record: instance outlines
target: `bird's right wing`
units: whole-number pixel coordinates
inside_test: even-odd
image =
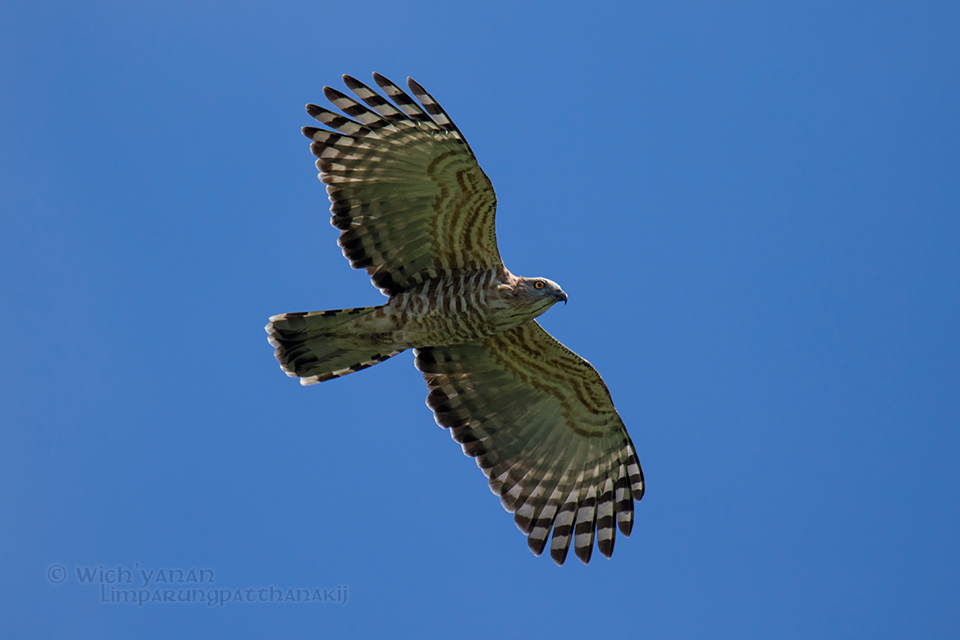
[[[498,270],[503,267],[497,247],[495,233],[496,196],[491,184],[459,130],[435,100],[417,83],[408,78],[408,86],[423,106],[385,77],[374,73],[374,79],[397,106],[356,79],[344,75],[344,82],[364,104],[332,88],[324,87],[325,96],[349,118],[312,104],[306,107],[311,116],[336,131],[304,126],[303,132],[311,141],[321,178],[331,199],[332,225],[342,230],[338,243],[354,268],[365,268],[374,283],[386,295],[396,294],[428,280],[459,270]]]
[[[427,401],[439,425],[450,428],[452,437],[462,445],[464,453],[475,458],[506,509],[515,513],[516,524],[528,537],[528,545],[537,556],[542,552],[552,528],[551,557],[559,564],[564,563],[572,537],[577,556],[586,563],[590,558],[596,533],[598,549],[608,558],[613,552],[616,522],[623,535],[629,535],[633,525],[633,501],[642,499],[644,480],[635,450],[602,379],[591,365],[550,336],[537,322],[531,321],[512,330],[473,343],[416,349],[416,367],[423,372],[430,391]]]

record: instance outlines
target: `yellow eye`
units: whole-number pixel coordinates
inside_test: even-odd
[[[538,282],[535,282],[534,287],[539,290],[539,289],[543,289],[545,285],[544,282],[540,281],[536,281]]]

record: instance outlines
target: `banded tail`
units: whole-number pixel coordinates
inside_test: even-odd
[[[270,344],[275,347],[275,354],[283,370],[291,377],[300,377],[301,384],[308,385],[336,378],[374,365],[402,352],[378,339],[377,334],[359,333],[353,325],[354,321],[383,307],[365,307],[349,309],[281,314],[270,318],[270,323],[265,327]]]

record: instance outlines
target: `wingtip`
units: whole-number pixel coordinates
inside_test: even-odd
[[[340,97],[343,93],[333,88],[328,86],[324,86],[322,90],[325,96],[328,100],[332,102]]]
[[[551,557],[558,566],[562,566],[564,564],[568,551],[568,547],[562,547],[558,548],[554,547],[551,547],[550,552]]]
[[[406,80],[408,87],[414,94],[418,95],[428,95],[425,89],[415,80],[411,77],[408,76]]]
[[[589,564],[592,554],[593,546],[592,542],[590,546],[582,547],[575,547],[575,553],[579,560],[584,564]]]
[[[598,542],[598,548],[600,552],[605,558],[609,559],[612,557],[615,545],[612,537],[609,543],[605,542]]]

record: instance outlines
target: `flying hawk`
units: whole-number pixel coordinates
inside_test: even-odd
[[[629,536],[633,523],[633,501],[642,499],[645,483],[633,444],[596,369],[549,335],[534,319],[568,297],[553,280],[514,276],[501,262],[495,235],[496,193],[462,134],[433,97],[411,78],[406,82],[417,101],[382,75],[372,77],[393,103],[349,75],[342,79],[359,100],[325,86],[324,96],[348,117],[309,103],[306,112],[330,129],[303,127],[330,199],[333,225],[342,231],[338,243],[352,267],[365,269],[389,302],[375,307],[281,314],[270,318],[266,331],[283,370],[306,385],[333,379],[372,366],[411,347],[429,390],[426,403],[468,456],[474,457],[507,511],[512,512],[533,553],[540,556],[552,531],[550,553],[556,564],[563,564],[572,540],[577,557],[588,563],[596,536],[598,549],[607,558],[613,553],[616,527]]]

